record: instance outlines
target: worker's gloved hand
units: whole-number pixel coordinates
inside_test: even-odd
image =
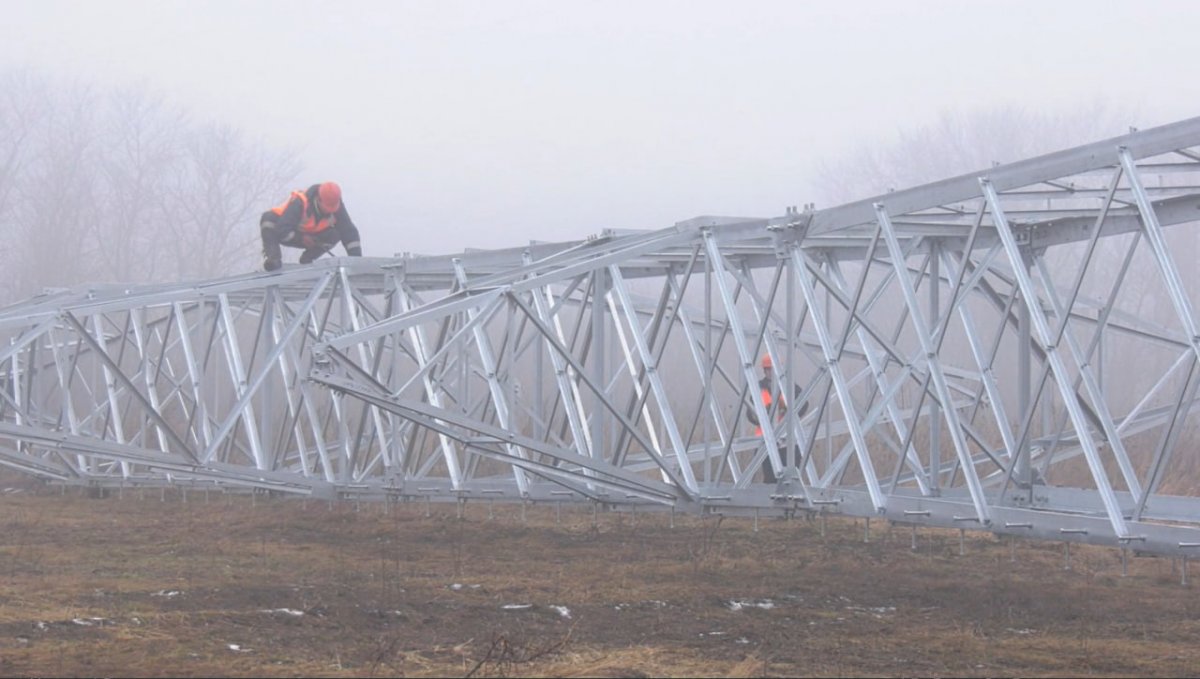
[[[281,266],[281,260],[276,258],[266,257],[268,258],[264,258],[263,267],[265,271],[273,271],[279,269]]]
[[[352,246],[347,248],[347,255],[355,257],[359,257],[363,256],[362,250],[360,246]]]

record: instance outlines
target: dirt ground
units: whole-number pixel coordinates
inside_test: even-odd
[[[868,541],[862,520],[843,519],[752,520],[593,512],[579,508],[468,503],[462,520],[451,506],[361,504],[152,490],[97,496],[27,483],[0,491],[0,675],[109,676],[1193,676],[1200,668],[1200,604],[1193,584],[1181,585],[1181,564],[1164,558],[1128,558],[1129,577],[1123,577],[1119,550],[1072,546],[1069,563],[1062,544],[1011,542],[982,534],[919,529],[914,551],[911,527],[872,521]]]

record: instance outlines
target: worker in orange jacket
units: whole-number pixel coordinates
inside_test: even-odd
[[[263,213],[260,222],[260,228],[263,247],[263,267],[267,272],[279,269],[282,263],[281,245],[303,249],[299,262],[306,265],[329,251],[340,242],[350,256],[362,256],[359,232],[350,217],[342,200],[340,185],[332,181],[311,185],[307,190],[295,190],[285,202]]]
[[[775,430],[777,435],[785,417],[788,405],[783,393],[776,387],[773,371],[773,362],[769,354],[763,354],[761,361],[763,376],[758,383],[761,399],[766,411],[770,414],[775,407]],[[747,412],[747,416],[751,423],[755,425],[755,435],[762,438],[764,432],[754,409],[750,408]],[[775,483],[778,479],[768,459],[763,465],[764,483]],[[808,404],[805,400],[801,405],[798,416],[802,417],[807,412]],[[799,459],[799,451],[798,446],[793,446],[795,459]],[[798,397],[803,393],[798,386],[794,394]]]

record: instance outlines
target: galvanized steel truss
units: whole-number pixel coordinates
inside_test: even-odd
[[[0,312],[10,342],[0,354],[0,463],[56,482],[108,486],[162,485],[269,490],[312,496],[400,500],[582,503],[759,516],[821,511],[1048,539],[1095,542],[1184,557],[1200,546],[1200,466],[1189,428],[1200,385],[1200,330],[1191,299],[1191,260],[1179,261],[1200,213],[1200,118],[827,209],[792,210],[772,219],[697,218],[657,231],[600,234],[584,241],[429,257],[338,259],[194,284],[96,287],[52,292]],[[766,354],[779,369],[772,384],[791,406],[771,413],[759,397],[759,357]]]

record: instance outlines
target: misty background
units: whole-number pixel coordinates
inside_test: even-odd
[[[259,268],[258,215],[297,188],[328,179],[340,182],[368,256],[436,254],[587,237],[604,229],[658,229],[698,215],[769,217],[801,204],[829,205],[1196,115],[1195,89],[1187,84],[1200,5],[1192,2],[841,3],[666,1],[230,2],[120,1],[100,2],[8,2],[0,34],[0,229],[9,245],[0,261],[12,274],[0,293],[9,302],[44,288],[95,281],[192,279]]]

